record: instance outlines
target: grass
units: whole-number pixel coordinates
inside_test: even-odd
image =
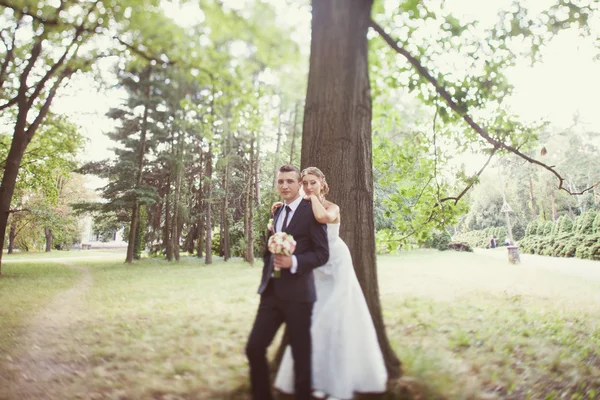
[[[600,391],[600,281],[522,265],[514,265],[484,255],[419,251],[379,258],[380,291],[389,338],[402,362],[405,373],[417,382],[422,399],[596,399]],[[255,293],[261,269],[240,262],[216,263],[209,267],[191,257],[177,264],[149,259],[128,267],[119,262],[83,261],[93,275],[93,284],[82,300],[84,309],[69,328],[62,360],[78,365],[77,379],[61,382],[63,398],[186,399],[249,398],[236,389],[247,388],[247,365],[243,349],[259,302]],[[51,267],[24,263],[4,266],[7,277],[0,279],[0,317],[11,315],[12,328],[0,323],[0,338],[17,331],[19,326],[54,293],[71,285],[79,272],[56,265]],[[14,347],[9,353],[18,356]]]
[[[73,285],[79,275],[78,271],[56,264],[47,265],[28,263],[6,264],[2,266],[3,275],[0,279],[0,354],[7,354],[9,349],[14,345],[15,339],[24,328],[29,318],[46,304],[58,293]]]
[[[122,255],[124,261],[125,256],[125,249],[92,249],[90,250],[54,250],[51,252],[16,252],[12,254],[8,254],[5,252],[2,257],[3,261],[7,261],[25,259],[69,258],[82,257],[114,256],[117,257]]]
[[[568,398],[595,399],[600,393],[600,281],[586,280],[550,270],[529,268],[525,265],[513,265],[478,254],[416,252],[399,257],[383,257],[379,259],[384,316],[392,343],[404,365],[406,374],[428,383],[429,398],[475,399],[480,398],[535,399]]]

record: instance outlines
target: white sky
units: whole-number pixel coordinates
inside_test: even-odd
[[[523,119],[530,121],[544,119],[550,121],[553,126],[560,127],[568,126],[577,112],[588,129],[600,131],[600,115],[597,97],[600,92],[600,62],[592,60],[598,53],[591,38],[581,38],[574,32],[563,32],[546,49],[543,62],[531,68],[526,62],[506,72],[515,87],[515,92],[508,102]],[[90,141],[82,160],[99,160],[111,156],[110,148],[115,145],[103,134],[114,127],[114,123],[104,116],[110,107],[119,105],[124,94],[116,90],[100,90],[91,78],[81,77],[73,80],[53,105],[55,111],[68,114],[81,128]],[[445,6],[467,18],[477,19],[484,26],[488,26],[495,21],[498,10],[511,4],[513,0],[446,0]],[[273,1],[283,23],[295,27],[294,37],[300,42],[303,55],[309,53],[310,39],[310,15],[308,9],[291,12],[284,0]],[[186,27],[200,21],[205,17],[196,7],[194,2],[189,2],[184,5],[166,6],[166,12]],[[532,0],[528,2],[530,9],[544,9],[553,0]],[[102,181],[90,177],[89,187],[97,187]],[[232,7],[250,0],[228,0]],[[108,63],[102,67],[109,69]]]

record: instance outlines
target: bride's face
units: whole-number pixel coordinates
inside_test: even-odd
[[[304,192],[308,195],[313,195],[319,196],[321,191],[321,182],[317,176],[310,174],[306,174],[302,179],[302,183]]]

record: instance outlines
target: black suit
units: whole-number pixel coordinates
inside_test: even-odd
[[[326,225],[318,223],[314,217],[310,201],[302,200],[295,211],[284,232],[293,236],[296,241],[297,272],[293,274],[287,269],[282,269],[280,278],[271,277],[274,270],[273,259],[269,251],[265,249],[262,277],[258,292],[261,296],[259,308],[246,349],[249,361],[252,391],[254,400],[272,400],[266,351],[281,324],[285,322],[288,328],[294,361],[295,385],[295,394],[297,399],[310,399],[311,387],[311,342],[310,327],[313,305],[316,300],[316,292],[312,270],[326,263],[329,257],[329,252]],[[277,220],[285,214],[281,206],[274,217],[277,226]]]

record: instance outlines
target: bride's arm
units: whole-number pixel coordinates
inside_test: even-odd
[[[336,204],[329,202],[326,208],[315,195],[308,196],[308,198],[311,202],[313,213],[316,220],[320,223],[325,224],[330,223],[334,223],[339,220],[340,209]]]

